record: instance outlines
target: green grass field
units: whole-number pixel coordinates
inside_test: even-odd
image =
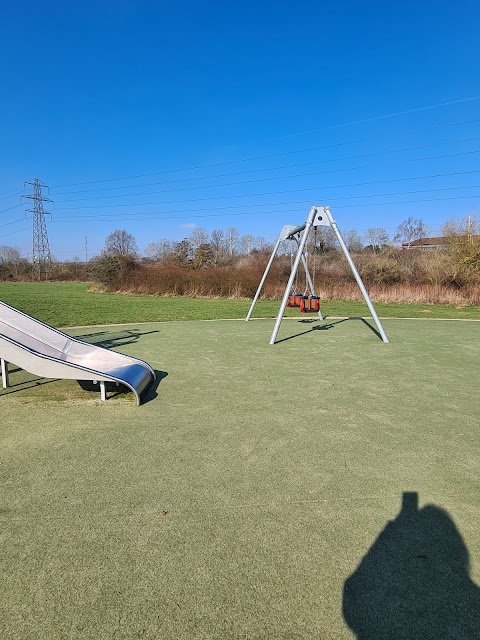
[[[232,319],[246,317],[251,301],[233,299],[175,298],[93,293],[88,291],[89,285],[84,283],[0,283],[0,299],[54,326],[70,326],[180,320]],[[421,317],[467,319],[480,319],[480,306],[429,305],[390,303],[377,303],[376,308],[380,317]],[[368,316],[368,309],[363,302],[326,300],[323,305],[324,314],[331,316]],[[276,317],[280,305],[279,301],[266,301],[260,300],[255,309],[255,317]],[[286,316],[299,316],[298,310],[287,310]]]
[[[479,395],[480,323],[388,319],[383,323],[392,343],[385,345],[361,319],[316,321],[284,320],[276,346],[267,344],[274,321],[188,321],[73,329],[71,334],[146,360],[159,372],[159,383],[138,409],[131,394],[114,395],[101,404],[98,393],[84,390],[74,381],[50,381],[11,368],[10,388],[1,392],[0,451],[0,638],[25,640],[182,639],[350,639],[477,638],[480,625],[480,481]],[[243,301],[191,301],[88,294],[84,285],[0,285],[0,298],[57,325],[79,325],[94,322],[118,322],[126,313],[167,321],[174,312],[220,315],[233,308],[240,317],[249,305]]]

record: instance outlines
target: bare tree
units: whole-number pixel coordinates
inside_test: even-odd
[[[269,245],[263,236],[255,236],[253,240],[253,248],[258,251],[262,251],[264,249]]]
[[[233,256],[237,249],[239,234],[237,227],[228,227],[225,232],[225,245],[227,254],[231,257]]]
[[[335,249],[336,249],[336,240],[334,232],[330,227],[320,226],[315,228],[315,233],[310,234],[307,243],[307,251],[310,253],[326,253]]]
[[[188,239],[191,244],[194,251],[199,248],[203,244],[208,243],[209,235],[207,231],[202,227],[194,227],[191,232]]]
[[[219,229],[214,229],[211,233],[210,243],[212,247],[214,254],[214,263],[218,264],[225,245],[225,239],[223,230]]]
[[[103,252],[104,255],[119,255],[135,257],[138,252],[137,244],[134,236],[126,231],[125,229],[117,229],[106,237]]]
[[[4,245],[0,245],[0,276],[4,277],[8,272],[13,272],[16,278],[18,276],[20,263],[23,262],[18,249],[14,247]]]
[[[353,228],[343,233],[343,237],[348,249],[352,253],[357,253],[361,252],[364,246],[361,236],[356,229]]]
[[[254,239],[255,238],[251,235],[247,234],[242,236],[240,240],[242,253],[248,256],[251,252],[253,247]]]
[[[428,230],[422,219],[415,219],[411,216],[406,219],[398,226],[394,239],[395,242],[400,242],[409,248],[414,240],[428,236]]]
[[[5,263],[11,263],[15,264],[21,260],[20,252],[17,248],[5,245],[0,245],[0,262]]]
[[[372,227],[367,229],[366,236],[367,241],[369,245],[371,245],[373,251],[378,252],[389,243],[389,237],[388,233],[384,227]]]
[[[148,244],[144,252],[147,257],[156,260],[160,261],[165,259],[171,254],[173,250],[171,241],[162,238],[158,241],[153,241]]]
[[[464,236],[469,238],[480,234],[480,216],[473,214],[471,214],[459,220],[447,220],[442,226],[442,235],[446,237],[459,237]]]

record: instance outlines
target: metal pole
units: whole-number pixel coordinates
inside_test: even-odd
[[[292,238],[296,235],[301,233],[305,228],[306,224],[303,224],[293,229],[287,237],[288,239]]]
[[[288,299],[289,294],[294,281],[307,239],[317,210],[316,207],[312,207],[305,225],[304,231],[298,246],[298,249],[287,286],[284,294],[279,312],[276,321],[269,343],[269,344],[274,345],[278,333]]]
[[[4,389],[8,388],[9,384],[8,362],[1,358],[1,368],[2,384]]]
[[[363,296],[377,327],[381,337],[384,343],[389,343],[389,340],[384,330],[379,318],[367,292],[359,273],[358,272],[351,256],[334,219],[330,212],[329,208],[326,208],[326,212],[330,222],[331,227],[333,230],[352,271]]]
[[[248,321],[250,318],[263,286],[274,259],[279,247],[281,241],[281,236],[279,236],[275,245],[268,263],[255,295],[253,299],[252,303],[245,320]]]

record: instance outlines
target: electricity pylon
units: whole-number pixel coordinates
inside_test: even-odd
[[[25,195],[24,197],[33,200],[33,208],[26,211],[33,213],[33,264],[39,280],[44,274],[45,278],[51,266],[51,258],[45,218],[45,214],[52,215],[43,209],[43,202],[53,202],[52,200],[42,195],[41,188],[48,187],[37,178],[34,179],[25,183],[32,185],[33,192],[32,195]]]

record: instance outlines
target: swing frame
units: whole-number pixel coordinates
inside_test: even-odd
[[[275,344],[276,339],[292,287],[301,261],[305,269],[307,283],[313,293],[313,283],[308,268],[305,252],[305,248],[310,232],[317,227],[322,226],[331,227],[338,241],[344,255],[350,267],[379,332],[380,337],[384,343],[390,343],[357,269],[328,206],[312,206],[305,224],[296,227],[292,225],[284,225],[279,235],[245,320],[249,321],[269,271],[282,241],[295,239],[298,244],[298,248],[278,314],[269,344]],[[319,310],[319,320],[325,319]]]

